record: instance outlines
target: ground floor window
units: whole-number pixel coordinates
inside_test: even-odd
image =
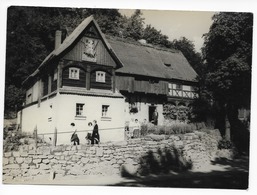
[[[102,117],[109,117],[109,105],[102,105]]]
[[[77,103],[76,106],[76,116],[84,116],[84,104],[80,103]]]

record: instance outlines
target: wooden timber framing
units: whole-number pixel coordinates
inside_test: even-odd
[[[122,91],[127,91],[131,93],[137,92],[141,92],[150,94],[154,94],[159,95],[157,94],[163,95],[167,95],[168,93],[168,83],[167,81],[157,80],[159,81],[155,83],[150,81],[144,80],[136,80],[134,77],[130,76],[118,76],[117,74],[116,79],[116,88]]]

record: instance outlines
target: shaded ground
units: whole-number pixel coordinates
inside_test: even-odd
[[[168,187],[191,188],[207,188],[230,189],[248,189],[248,172],[249,162],[248,157],[243,157],[232,160],[222,159],[214,160],[210,166],[204,167],[200,170],[196,171],[189,171],[182,173],[175,174],[157,175],[153,175],[145,177],[131,177],[135,180],[117,183],[114,185],[121,186],[137,186],[160,187]]]
[[[233,160],[221,159],[213,161],[212,165],[204,167],[200,170],[194,171],[189,171],[181,173],[171,173],[163,175],[152,175],[144,177],[135,177],[133,176],[124,178],[119,176],[73,176],[57,177],[53,180],[49,180],[49,176],[45,176],[33,178],[31,181],[7,182],[12,184],[16,183],[23,184],[41,184],[54,185],[58,184],[73,185],[94,185],[117,186],[124,186],[147,187],[163,187],[196,188],[236,189],[248,189],[248,170],[249,164],[248,157],[241,157]]]

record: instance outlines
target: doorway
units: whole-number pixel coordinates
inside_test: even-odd
[[[156,108],[157,107],[152,105],[150,106],[149,107],[149,122],[153,121],[153,114]]]

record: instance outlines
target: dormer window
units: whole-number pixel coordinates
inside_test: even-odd
[[[102,71],[96,71],[96,82],[98,82],[105,83],[105,79],[106,73]]]
[[[164,63],[165,66],[172,70],[174,69],[172,68],[174,68],[172,64],[167,62],[168,63]]]
[[[69,68],[69,79],[74,79],[79,80],[79,69],[77,68]]]

